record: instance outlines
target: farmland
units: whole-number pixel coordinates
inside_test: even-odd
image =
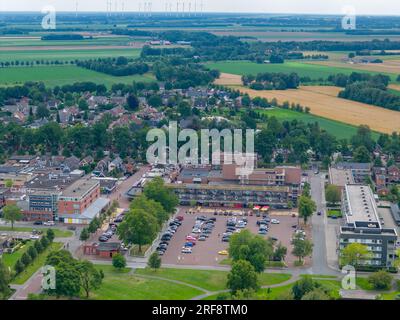
[[[276,72],[288,73],[295,72],[301,77],[309,77],[312,79],[326,79],[329,75],[341,73],[346,74],[350,74],[359,70],[350,67],[321,65],[301,62],[286,62],[282,64],[259,64],[247,61],[222,61],[224,62],[208,63],[207,66],[212,69],[216,69],[224,73],[240,75],[256,74],[265,72],[278,73]],[[386,73],[391,77],[392,81],[395,81],[397,77],[397,73]],[[383,73],[382,72],[365,70],[367,72],[373,74]]]
[[[41,81],[50,86],[69,84],[76,82],[91,81],[100,84],[104,84],[107,86],[117,83],[131,83],[134,81],[150,81],[154,79],[149,75],[144,75],[142,76],[138,75],[122,77],[115,77],[89,70],[77,67],[72,65],[66,66],[53,66],[23,67],[3,68],[0,74],[0,85],[10,85],[21,84],[28,81]]]
[[[288,100],[291,103],[297,103],[309,107],[312,114],[325,118],[357,126],[362,125],[368,125],[372,130],[390,134],[395,131],[400,132],[400,113],[398,112],[348,100],[342,99],[336,97],[337,93],[340,89],[335,87],[326,87],[310,86],[308,87],[301,87],[297,90],[290,90],[280,91],[276,90],[266,91],[257,91],[242,87],[240,89],[242,93],[247,93],[252,97],[263,97],[269,99],[276,98],[280,104]]]
[[[106,49],[108,47],[101,49],[96,48],[88,49],[54,50],[12,50],[8,51],[0,49],[0,62],[15,61],[17,60],[26,62],[27,61],[33,61],[35,62],[39,60],[49,61],[53,61],[57,60],[60,61],[83,60],[99,58],[106,58],[122,56],[130,58],[136,58],[140,56],[140,49],[134,48]]]
[[[263,113],[269,117],[274,117],[281,121],[290,121],[295,120],[302,121],[306,123],[313,123],[317,122],[321,128],[325,129],[329,133],[336,137],[338,140],[343,139],[348,139],[355,135],[357,131],[357,127],[347,124],[313,115],[280,108],[275,108],[269,109],[256,110]],[[373,132],[373,138],[377,138],[378,134]]]

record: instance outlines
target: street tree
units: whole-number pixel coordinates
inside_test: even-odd
[[[170,214],[174,213],[177,206],[179,202],[177,197],[174,192],[166,187],[163,178],[157,177],[148,183],[147,183],[144,189],[144,193],[146,196],[148,198],[158,202],[163,206],[164,210]]]
[[[147,212],[142,209],[132,209],[125,217],[123,222],[118,226],[117,232],[121,240],[122,240],[126,243],[132,243],[138,245],[140,254],[142,251],[142,246],[151,243],[154,239],[158,230],[158,226],[156,218]]]
[[[325,191],[325,196],[326,200],[329,204],[333,205],[340,202],[341,198],[341,192],[339,187],[331,184],[332,185],[328,185]]]
[[[15,222],[20,220],[23,216],[19,207],[15,205],[6,205],[3,209],[3,218],[11,223],[11,227],[12,229],[14,228],[14,224]]]
[[[301,234],[296,234],[293,238],[292,243],[293,247],[292,254],[298,258],[299,263],[301,263],[305,257],[311,255],[312,251],[313,245],[311,241],[307,239],[304,239]]]
[[[310,198],[306,196],[302,195],[299,200],[299,216],[303,218],[304,222],[304,224],[307,224],[308,219],[312,216],[316,209],[316,203]]]
[[[348,245],[341,251],[341,265],[350,265],[354,267],[355,267],[359,266],[362,261],[366,259],[370,256],[370,253],[366,245],[365,245],[358,243],[352,243]]]

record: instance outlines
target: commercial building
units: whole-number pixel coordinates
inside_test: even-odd
[[[44,221],[48,221],[52,220],[57,221],[58,219],[58,199],[62,192],[55,190],[40,190],[36,189],[27,194],[28,208],[23,211],[25,219],[31,221],[35,221],[39,220]]]
[[[195,204],[207,206],[249,207],[255,205],[267,205],[273,208],[287,208],[289,201],[296,205],[298,196],[301,192],[301,169],[298,167],[278,167],[271,169],[255,169],[252,173],[245,177],[237,175],[238,166],[235,164],[223,164],[217,166],[213,165],[201,166],[187,166],[183,168],[179,175],[173,183],[167,184],[167,186],[175,191],[182,205],[190,205]]]
[[[109,206],[110,200],[105,198],[100,198],[100,181],[86,178],[83,178],[78,180],[64,190],[59,197],[58,204],[58,214],[59,220],[65,223],[80,224],[87,224]]]
[[[364,163],[344,162],[339,162],[333,167],[339,170],[343,170],[343,171],[351,173],[352,178],[354,182],[358,184],[358,183],[362,184],[365,183],[367,178],[371,177],[372,172],[371,174],[372,165],[369,163]]]
[[[361,264],[378,267],[392,267],[395,259],[395,245],[397,238],[397,233],[395,229],[387,228],[383,228],[381,224],[377,206],[373,193],[370,187],[366,185],[355,185],[346,185],[342,193],[342,212],[344,212],[346,224],[340,227],[339,246],[340,252],[348,245],[352,243],[360,243],[367,246],[371,256],[361,262]]]

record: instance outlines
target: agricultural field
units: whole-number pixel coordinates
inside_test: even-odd
[[[272,109],[261,109],[257,111],[265,114],[270,117],[274,117],[281,121],[288,121],[297,120],[302,121],[306,123],[313,123],[317,122],[321,128],[325,130],[329,133],[335,136],[338,140],[343,139],[348,139],[355,135],[358,127],[332,120],[316,116],[312,114],[302,113],[286,109],[276,108]],[[376,139],[380,136],[375,131],[373,134],[373,138]]]
[[[59,46],[61,51],[63,47],[74,46],[127,46],[131,42],[135,40],[131,38],[126,36],[118,36],[96,37],[91,38],[93,39],[73,40],[59,40],[43,41],[40,37],[32,36],[27,37],[0,37],[0,48],[25,47],[45,47],[52,46],[50,47]]]
[[[296,90],[287,90],[281,91],[277,90],[263,91],[258,91],[243,87],[239,87],[240,91],[244,93],[248,93],[251,97],[263,97],[270,100],[276,98],[280,104],[288,100],[291,103],[298,103],[305,107],[309,107],[312,114],[325,118],[357,126],[362,125],[367,125],[374,131],[391,134],[395,131],[400,131],[400,113],[395,111],[344,99],[338,98],[337,94],[340,89],[336,87],[314,86],[303,86]]]
[[[66,66],[48,66],[26,67],[15,67],[2,69],[0,73],[0,85],[7,86],[18,84],[21,84],[28,81],[40,81],[51,87],[59,85],[71,84],[75,82],[81,82],[88,81],[109,86],[116,83],[124,83],[129,84],[135,81],[150,81],[154,80],[153,76],[145,74],[146,75],[137,75],[122,77],[116,77],[71,65]]]
[[[351,67],[354,65],[349,66],[343,65],[334,66],[320,65],[315,63],[305,62],[286,62],[282,64],[259,64],[248,61],[224,61],[222,62],[207,63],[207,66],[212,69],[216,69],[224,73],[240,75],[256,74],[265,72],[278,73],[278,72],[287,73],[295,72],[301,77],[309,77],[312,79],[326,79],[329,75],[341,73],[345,74],[360,71]],[[388,73],[375,71],[365,70],[368,73],[374,74],[383,73],[389,75],[394,82],[399,74],[395,73]]]
[[[0,49],[0,62],[15,61],[17,60],[26,62],[31,61],[35,62],[39,60],[50,61],[54,61],[56,60],[61,61],[86,60],[100,58],[110,58],[122,56],[129,58],[138,58],[140,55],[141,49],[133,48],[109,49],[106,48],[102,49],[92,48],[94,49],[82,49],[60,50],[11,50],[9,51]]]

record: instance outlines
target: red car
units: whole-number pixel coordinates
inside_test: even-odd
[[[183,221],[184,219],[184,217],[182,216],[178,216],[175,218],[179,221]]]
[[[193,237],[189,236],[187,236],[186,239],[186,241],[196,242],[197,239]]]

